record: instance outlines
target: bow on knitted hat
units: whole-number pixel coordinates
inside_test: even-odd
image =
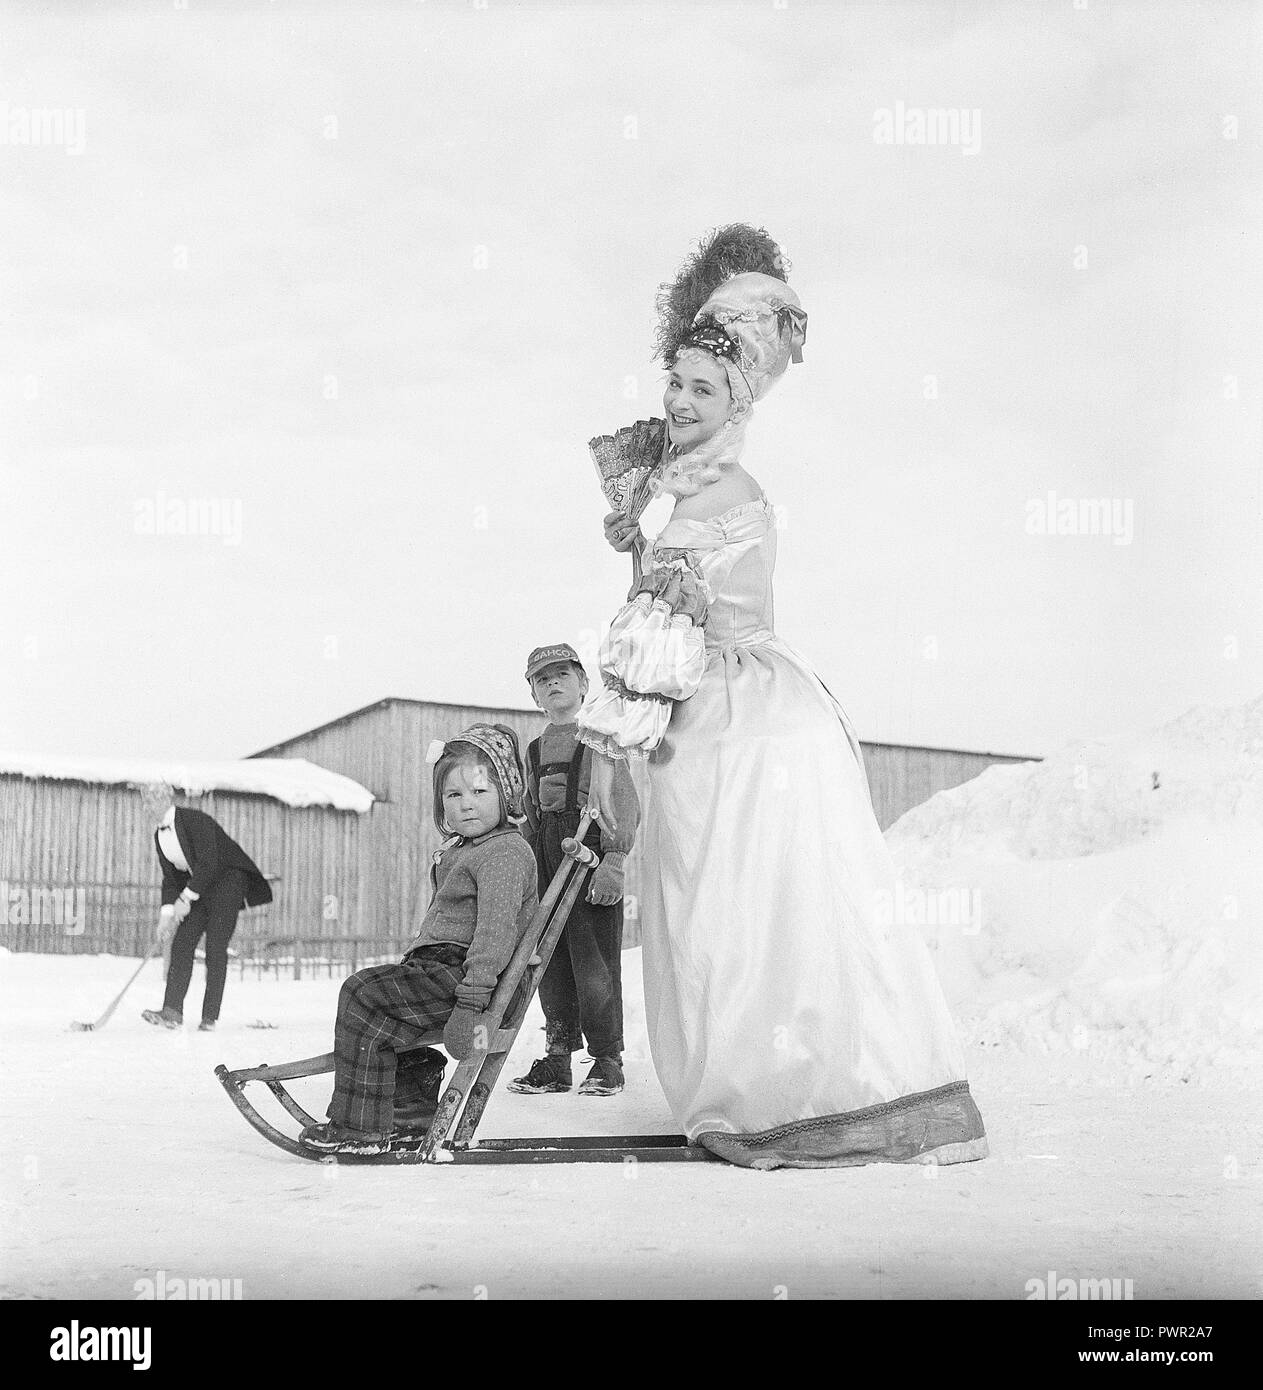
[[[524,780],[516,734],[508,726],[475,723],[444,744],[432,743],[427,755],[434,763],[434,821],[443,835],[449,833],[444,826],[442,804],[443,789],[441,784],[451,760],[461,754],[461,745],[470,745],[484,754],[491,765],[505,816],[520,817],[524,790]]]

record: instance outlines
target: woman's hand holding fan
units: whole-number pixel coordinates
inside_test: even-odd
[[[631,520],[621,511],[613,511],[606,515],[603,522],[605,538],[615,551],[622,553],[632,550],[642,538],[637,521]]]

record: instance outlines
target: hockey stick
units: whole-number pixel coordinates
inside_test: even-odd
[[[72,1022],[70,1026],[72,1031],[98,1031],[104,1027],[125,995],[150,959],[162,951],[163,943],[161,939],[156,939],[134,972],[100,1017],[94,1022]]]

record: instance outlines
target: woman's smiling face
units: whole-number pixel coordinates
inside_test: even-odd
[[[663,400],[671,443],[686,453],[713,436],[729,417],[733,400],[726,370],[718,360],[709,353],[696,349],[687,349],[679,354],[669,374]]]

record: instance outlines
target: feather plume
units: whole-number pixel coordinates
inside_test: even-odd
[[[655,347],[667,367],[671,366],[682,340],[692,326],[698,312],[717,288],[735,275],[758,272],[786,281],[789,267],[777,244],[764,229],[736,223],[713,230],[698,246],[681,268],[674,281],[660,286],[656,302],[659,318]]]

